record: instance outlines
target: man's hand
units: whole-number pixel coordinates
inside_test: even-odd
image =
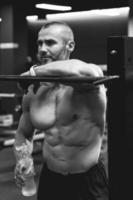
[[[23,73],[19,76],[31,76],[30,71],[28,71]]]
[[[17,86],[20,91],[26,94],[27,94],[28,90],[28,87],[33,84],[33,83],[30,79],[29,81],[27,80],[23,81],[18,82]],[[28,72],[25,72],[19,75],[22,76],[31,76],[31,75],[30,71],[26,71]],[[34,88],[35,91],[33,92],[36,92],[40,84],[41,83],[34,83]]]
[[[15,168],[15,172],[13,173],[15,173],[15,177],[16,185],[21,188],[25,185],[26,177],[29,176],[33,175],[35,174],[34,170],[33,159],[29,157],[25,157],[27,158],[24,158],[18,161]]]
[[[15,174],[14,178],[17,186],[20,188],[22,188],[25,184],[25,177],[23,176],[24,172],[26,169],[23,165],[23,167],[18,163],[17,162],[14,173]]]
[[[35,70],[33,69],[37,66],[35,65],[33,66],[31,66],[30,70],[21,74],[21,76],[36,76]]]

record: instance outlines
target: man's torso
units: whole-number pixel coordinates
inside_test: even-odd
[[[75,173],[85,171],[92,166],[98,162],[101,144],[102,137],[102,133],[104,118],[104,105],[98,96],[99,94],[96,90],[90,91],[92,92],[80,91],[80,92],[75,90],[70,86],[66,86],[60,85],[52,87],[48,87],[44,85],[42,85],[37,92],[37,94],[32,96],[32,100],[30,103],[30,108],[29,112],[31,120],[35,128],[39,129],[45,132],[45,138],[43,146],[43,155],[44,159],[47,163],[48,167],[52,170],[62,173]]]

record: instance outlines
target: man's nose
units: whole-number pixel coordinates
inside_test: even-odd
[[[43,52],[47,52],[47,47],[44,42],[41,47],[41,51]]]

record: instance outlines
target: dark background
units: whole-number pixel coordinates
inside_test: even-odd
[[[28,56],[32,59],[33,65],[36,61],[37,44],[36,46],[37,33],[41,26],[46,20],[46,15],[49,14],[63,13],[64,12],[44,10],[35,8],[35,4],[42,1],[29,0],[25,1],[1,0],[0,3],[0,17],[2,20],[0,23],[0,43],[13,43],[18,45],[18,48],[2,49],[0,47],[0,75],[9,75],[13,74],[16,75],[28,70],[29,65],[27,59]],[[128,35],[128,23],[129,19],[128,12],[121,12],[121,15],[111,16],[106,15],[96,16],[81,16],[80,12],[76,18],[67,19],[69,18],[64,19],[72,28],[74,32],[75,36],[76,47],[71,57],[81,59],[86,62],[98,64],[103,65],[107,65],[107,37],[114,35]],[[51,3],[64,5],[68,5],[72,6],[71,12],[82,11],[88,11],[98,9],[118,8],[122,8],[130,6],[129,2],[125,0],[94,0],[89,3],[88,1],[82,1],[68,0],[67,2],[59,0],[49,0],[48,3]],[[19,103],[19,99],[6,99],[0,98],[0,113],[14,113],[14,107]],[[20,91],[17,86],[17,82],[4,82],[0,81],[0,93],[15,93],[20,94]],[[39,19],[37,22],[29,22],[25,19],[27,15],[38,15]]]
[[[19,74],[27,69],[27,56],[30,56],[34,63],[36,60],[36,43],[37,33],[43,23],[45,23],[46,18],[46,14],[60,13],[56,11],[52,11],[36,9],[34,4],[42,1],[27,0],[27,2],[23,1],[0,0],[0,17],[2,20],[0,23],[0,43],[14,43],[18,44],[18,48],[14,49],[0,49],[0,74],[8,75],[13,74]],[[75,32],[76,49],[72,55],[72,57],[81,59],[87,62],[91,62],[102,65],[107,65],[107,38],[110,36],[129,36],[129,17],[127,12],[126,14],[115,16],[104,16],[91,18],[89,17],[82,17],[79,15],[77,19],[70,20],[66,19],[66,20]],[[0,200],[21,199],[20,191],[16,187],[13,180],[13,171],[15,163],[12,146],[8,148],[3,148],[0,152],[0,164]],[[60,0],[56,1],[49,0],[48,3],[54,3],[64,5],[72,5],[72,11],[88,11],[96,9],[117,8],[131,6],[132,2],[117,0],[94,0],[90,1],[84,0],[85,1],[68,0],[67,3]],[[15,106],[19,103],[19,99],[15,98],[0,98],[0,114],[13,113],[15,117],[14,110]],[[0,82],[0,92],[9,93],[15,92],[18,93],[20,92],[17,87],[16,83],[5,83]],[[28,15],[32,15],[35,14],[39,16],[39,22],[27,22],[25,18]],[[35,161],[36,166],[38,170],[36,178],[38,182],[38,180],[41,164],[41,158],[39,161],[37,156]],[[0,134],[5,134],[2,140],[8,138],[10,135],[0,130]],[[114,141],[116,138],[114,137],[111,144],[111,151],[114,147]],[[6,132],[10,133],[10,128],[13,128],[8,126]],[[112,157],[115,157],[115,151],[113,151]],[[11,138],[15,136],[10,134]],[[112,176],[115,180],[113,172]],[[115,166],[115,161],[112,165]],[[113,135],[118,133],[112,133]],[[119,137],[118,139],[118,145],[119,143]],[[117,162],[119,162],[119,158],[118,158]],[[105,162],[108,160],[106,158]],[[32,199],[36,199],[35,197]],[[131,30],[132,32],[132,25]],[[107,139],[106,142],[107,145]]]
[[[27,56],[31,56],[33,60],[36,60],[36,42],[37,32],[42,24],[45,23],[46,14],[52,14],[59,13],[59,11],[52,11],[39,9],[35,8],[35,3],[44,2],[37,0],[19,1],[7,0],[0,0],[0,17],[3,19],[0,23],[0,43],[7,42],[11,42],[16,43],[20,46],[15,49],[5,49],[7,50],[0,49],[0,74],[18,74],[25,70],[25,66],[27,61]],[[114,17],[110,17],[104,16],[95,18],[83,17],[82,16],[80,20],[80,13],[78,18],[73,20],[66,20],[73,29],[75,34],[76,45],[76,49],[72,56],[82,59],[88,62],[92,62],[100,64],[106,64],[106,40],[108,36],[113,35],[127,35],[127,16],[122,15]],[[97,9],[114,8],[125,7],[129,6],[128,0],[104,0],[82,1],[68,0],[67,2],[63,0],[50,0],[45,3],[52,3],[64,5],[68,5],[72,6],[72,12],[79,11],[87,11]],[[27,23],[25,17],[28,15],[38,15],[40,20],[35,23]]]

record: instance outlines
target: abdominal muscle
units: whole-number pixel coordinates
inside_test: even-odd
[[[47,134],[46,134],[43,146],[43,154],[44,162],[46,162],[49,169],[55,172],[61,173],[62,174],[75,173],[79,173],[87,171],[90,168],[98,162],[101,146],[101,136],[97,134],[97,137],[89,139],[91,140],[89,141],[88,139],[88,144],[85,144],[79,145],[80,143],[76,145],[76,143],[70,145],[68,141],[65,145],[65,141],[56,138],[50,138],[49,140],[49,135],[47,138]]]

